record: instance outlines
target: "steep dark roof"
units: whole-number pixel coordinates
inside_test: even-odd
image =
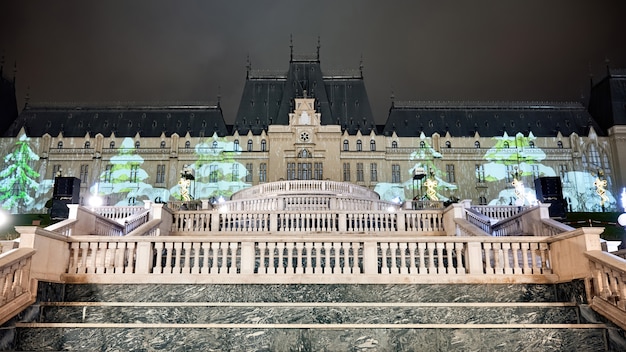
[[[15,80],[6,79],[3,74],[3,65],[0,61],[0,136],[4,133],[15,120],[18,116],[17,101],[16,97]]]
[[[4,136],[16,136],[23,126],[28,136],[39,137],[47,133],[52,136],[57,136],[61,131],[65,137],[84,137],[88,132],[91,136],[100,133],[107,137],[114,132],[117,137],[133,137],[138,133],[143,137],[157,137],[164,133],[167,137],[175,133],[183,137],[188,132],[193,137],[212,136],[215,131],[221,137],[229,134],[223,118],[221,108],[217,105],[183,105],[161,106],[132,106],[84,107],[56,105],[34,106],[25,108]]]
[[[323,75],[318,58],[303,58],[290,59],[289,70],[285,73],[271,74],[260,72],[248,72],[244,89],[233,128],[243,134],[251,130],[253,134],[259,134],[271,124],[287,125],[289,121],[289,115],[294,109],[294,99],[306,96],[315,98],[316,109],[321,115],[321,124],[326,125],[336,124],[340,125],[351,134],[355,134],[359,130],[365,134],[376,128],[362,74]]]
[[[399,137],[419,136],[422,132],[428,136],[436,132],[443,136],[448,132],[452,136],[459,137],[466,136],[473,137],[477,131],[481,136],[502,136],[505,131],[510,135],[520,132],[527,134],[531,132],[536,136],[546,137],[555,136],[559,131],[565,136],[575,133],[586,136],[591,125],[599,135],[606,135],[606,131],[599,126],[581,104],[575,103],[517,102],[406,102],[393,104],[383,131],[384,135],[392,135],[394,130]]]
[[[589,107],[589,111],[599,124],[606,130],[615,125],[626,125],[626,69],[609,69],[606,76],[599,82],[592,87],[590,95]]]

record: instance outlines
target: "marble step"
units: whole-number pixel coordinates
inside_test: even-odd
[[[382,324],[574,324],[580,323],[577,306],[573,303],[387,303],[376,302],[362,303],[284,303],[233,302],[229,303],[173,302],[48,302],[40,304],[39,323],[91,323],[136,324]]]
[[[417,284],[395,285],[367,284],[335,284],[323,285],[301,284],[266,285],[240,284],[203,284],[191,285],[169,284],[152,285],[140,284],[71,284],[63,288],[63,296],[53,300],[57,301],[130,302],[294,302],[548,302],[571,301],[573,296],[584,295],[584,287],[546,284],[515,284],[447,285],[441,284],[421,285]]]
[[[609,351],[606,340],[606,330],[602,324],[547,324],[539,326],[528,324],[506,324],[500,325],[466,324],[442,326],[438,324],[406,324],[401,326],[380,324],[357,325],[341,324],[337,326],[297,325],[278,325],[266,324],[255,326],[240,325],[236,326],[192,324],[186,326],[163,324],[135,326],[130,327],[123,324],[48,324],[17,326],[15,351],[69,350],[84,351],[281,351],[474,351]]]

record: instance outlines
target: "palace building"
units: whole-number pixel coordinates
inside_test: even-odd
[[[619,150],[626,150],[626,71],[609,69],[605,78],[593,86],[588,108],[577,102],[464,102],[392,101],[385,125],[377,125],[370,106],[362,68],[347,74],[326,74],[322,68],[318,54],[304,57],[292,54],[284,73],[271,74],[253,71],[248,64],[244,90],[232,125],[225,122],[235,112],[223,111],[220,104],[178,104],[174,105],[136,104],[96,105],[27,103],[18,115],[15,102],[15,82],[3,78],[0,93],[2,121],[7,122],[0,146],[5,159],[0,172],[4,180],[0,188],[1,206],[13,212],[43,212],[52,196],[55,177],[62,176],[80,179],[79,203],[85,204],[92,195],[103,197],[106,205],[134,205],[146,200],[161,202],[181,199],[179,181],[183,173],[191,175],[190,196],[195,199],[227,198],[237,191],[268,182],[284,180],[327,180],[353,183],[377,192],[383,200],[436,199],[440,200],[471,199],[475,204],[508,205],[531,205],[536,203],[535,180],[545,177],[560,178],[564,207],[571,211],[597,211],[616,208],[621,187],[626,183],[626,158]],[[437,181],[436,194],[426,194],[424,184],[428,180]],[[597,180],[606,191],[605,198],[600,198],[594,185]]]

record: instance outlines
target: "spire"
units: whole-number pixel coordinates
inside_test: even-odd
[[[294,61],[293,60],[293,37],[291,33],[290,35],[290,62]]]
[[[248,79],[250,75],[251,67],[251,62],[248,54],[246,57],[246,79]]]
[[[317,43],[317,61],[320,61],[320,46],[321,48],[320,41],[320,37],[318,34]]]

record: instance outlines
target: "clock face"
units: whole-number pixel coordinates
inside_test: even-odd
[[[309,133],[307,132],[301,132],[300,135],[300,140],[303,142],[309,142],[310,138]]]

